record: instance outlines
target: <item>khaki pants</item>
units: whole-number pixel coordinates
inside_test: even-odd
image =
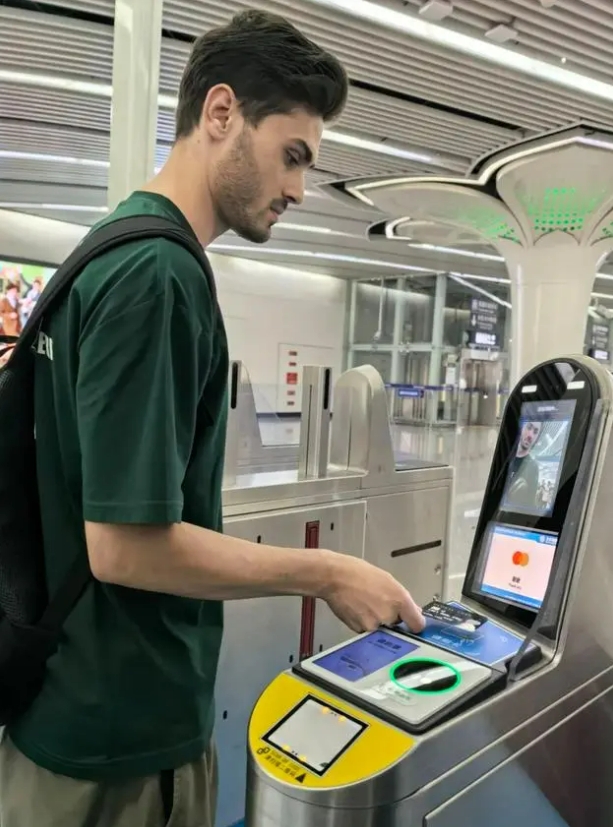
[[[4,733],[0,747],[0,827],[213,827],[217,792],[217,770],[214,750],[212,746],[199,761],[176,770],[173,774],[159,775],[117,783],[81,781],[57,775],[39,767],[18,751],[10,739]]]

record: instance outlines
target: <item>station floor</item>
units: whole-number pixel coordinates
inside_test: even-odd
[[[455,470],[455,491],[452,520],[452,544],[450,556],[451,596],[457,596],[465,573],[473,537],[498,433],[498,429],[478,426],[459,428],[446,427],[440,428],[406,425],[391,425],[395,451],[416,459],[442,462],[452,465]],[[264,419],[259,424],[264,444],[298,444],[300,421]]]

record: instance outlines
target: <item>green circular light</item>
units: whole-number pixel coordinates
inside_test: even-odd
[[[456,689],[459,685],[462,679],[460,672],[452,665],[441,660],[430,658],[416,657],[418,658],[408,658],[394,664],[390,670],[389,675],[392,682],[405,691],[421,695],[438,695],[446,693]],[[403,664],[414,662],[428,663],[448,669],[454,674],[455,680],[453,684],[445,689],[437,690],[430,690],[418,688],[410,688],[401,683],[401,679],[396,678],[395,673]]]

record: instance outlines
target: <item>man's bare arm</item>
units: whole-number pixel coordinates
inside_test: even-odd
[[[256,544],[185,523],[162,526],[139,526],[86,523],[86,535],[91,568],[95,577],[102,581],[139,589],[201,599],[224,600],[280,595],[296,595],[319,596],[331,575],[332,552],[311,549],[307,555],[296,550]]]
[[[388,573],[352,556],[319,549],[300,550],[279,548],[250,542],[184,523],[161,527],[151,526],[112,525],[87,522],[85,526],[90,563],[94,577],[101,581],[131,588],[201,599],[224,600],[287,595],[300,595],[322,598],[349,627],[358,632],[403,620],[415,631],[420,631],[424,624],[423,616],[406,589]]]

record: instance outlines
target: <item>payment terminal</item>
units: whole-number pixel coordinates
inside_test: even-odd
[[[265,691],[253,714],[249,735],[250,766],[247,827],[273,827],[297,822],[301,825],[431,827],[451,823],[456,797],[463,797],[458,812],[471,812],[470,785],[487,784],[508,761],[521,800],[543,824],[566,825],[560,779],[594,764],[593,755],[576,748],[562,760],[560,744],[573,735],[581,694],[591,682],[605,681],[581,697],[594,699],[602,688],[613,687],[613,633],[602,628],[595,607],[610,599],[606,582],[613,583],[613,555],[603,548],[603,539],[613,535],[613,453],[609,449],[613,387],[610,373],[587,357],[570,357],[543,363],[528,373],[511,393],[503,419],[459,601],[432,600],[423,607],[427,627],[416,635],[401,624],[363,634],[295,664]],[[589,827],[609,827],[613,822],[613,795],[607,805]],[[610,710],[594,717],[609,733],[607,744],[613,749],[613,699]],[[470,827],[496,827],[497,822],[474,810]],[[558,761],[533,759],[550,742]]]

